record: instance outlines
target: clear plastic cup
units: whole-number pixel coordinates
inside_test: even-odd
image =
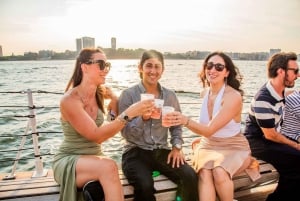
[[[142,100],[154,99],[155,98],[154,94],[146,93],[142,93],[141,95],[140,93],[141,99]]]
[[[163,106],[162,109],[162,126],[166,127],[170,127],[171,125],[169,122],[165,120],[164,116],[169,113],[172,112],[176,111],[175,110],[174,107],[170,106]]]
[[[155,99],[155,98],[154,94],[147,93],[143,93],[139,96],[141,96],[141,101],[145,100],[154,99]],[[153,114],[152,113],[152,111],[150,111],[146,114],[149,115]]]
[[[155,107],[152,111],[151,118],[154,119],[160,119],[161,115],[161,111],[164,103],[164,100],[162,99],[154,99]]]

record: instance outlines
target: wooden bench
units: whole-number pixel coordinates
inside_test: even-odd
[[[0,200],[29,201],[41,200],[46,201],[57,201],[59,194],[59,185],[54,180],[52,171],[50,169],[46,177],[35,178],[31,178],[32,172],[22,172],[16,174],[16,179],[12,180],[2,180],[5,175],[0,173]],[[246,201],[246,197],[249,197],[249,200],[253,200],[253,196],[256,194],[263,193],[265,194],[273,191],[278,179],[278,174],[273,166],[263,161],[259,161],[260,167],[261,178],[254,182],[252,182],[248,176],[244,172],[234,177],[235,199]],[[154,178],[155,182],[154,186],[156,190],[156,195],[157,201],[174,201],[177,186],[171,181],[163,175],[160,175]],[[120,170],[120,179],[123,186],[125,199],[127,201],[133,201],[133,187],[129,185],[127,180]],[[259,201],[259,199],[255,197],[255,201]]]

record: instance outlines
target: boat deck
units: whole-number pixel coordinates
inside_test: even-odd
[[[0,173],[0,200],[15,201],[36,201],[40,200],[47,201],[57,201],[59,196],[59,185],[54,180],[52,170],[48,170],[46,177],[32,177],[32,172],[17,172],[15,180],[3,180],[6,174]],[[255,181],[256,182],[251,181],[247,174],[244,172],[234,177],[235,197],[238,201],[263,201],[269,193],[273,191],[277,184],[278,174],[274,167],[264,161],[260,161],[260,168],[261,178]],[[155,182],[156,196],[158,201],[171,201],[175,200],[175,193],[177,186],[171,181],[163,175],[160,175],[154,178]],[[127,201],[133,201],[133,187],[129,185],[127,180],[120,170],[120,179],[123,186],[125,199]]]
[[[59,196],[59,185],[54,180],[52,170],[44,171],[42,157],[40,150],[40,146],[38,143],[38,133],[48,133],[41,131],[37,131],[35,115],[35,110],[36,108],[33,103],[32,91],[27,89],[29,115],[23,116],[28,118],[27,127],[21,140],[12,170],[11,177],[15,174],[16,178],[9,180],[3,180],[8,174],[4,173],[0,173],[0,200],[15,201],[57,201]],[[275,168],[270,164],[264,162],[264,161],[260,161],[260,168],[261,178],[253,182],[245,172],[238,175],[233,178],[234,183],[235,199],[242,201],[263,201],[269,193],[273,191],[277,184],[277,181],[279,176]],[[28,135],[32,135],[33,147],[35,158],[35,167],[38,173],[48,173],[43,176],[37,177],[35,176],[43,174],[36,174],[32,178],[33,172],[19,172],[15,173],[16,167],[25,143],[26,137]],[[163,175],[160,175],[154,178],[155,182],[154,186],[156,190],[157,201],[174,201],[177,186],[171,181]],[[129,201],[133,200],[133,188],[128,182],[121,171],[119,172],[120,178],[124,190],[125,200]],[[32,134],[28,134],[31,127]]]

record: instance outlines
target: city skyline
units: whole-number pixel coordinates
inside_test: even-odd
[[[29,0],[25,1],[19,0],[0,0],[0,42],[3,52],[3,56],[8,56],[12,54],[21,55],[25,52],[44,50],[52,50],[56,52],[63,52],[67,50],[76,50],[76,39],[86,36],[95,38],[95,45],[107,48],[111,46],[111,37],[116,37],[117,48],[135,49],[139,48],[154,49],[164,52],[210,51],[219,50],[230,52],[265,52],[271,49],[278,49],[300,53],[300,34],[300,0],[263,0],[246,0],[241,2],[237,0],[188,0],[184,1],[174,0],[154,0],[143,3],[139,0],[130,0],[126,1],[118,0],[103,1],[91,0]]]

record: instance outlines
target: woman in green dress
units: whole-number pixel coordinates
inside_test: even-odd
[[[101,151],[101,143],[118,133],[125,125],[129,120],[146,112],[153,109],[154,105],[153,101],[149,100],[139,102],[131,106],[112,121],[104,125],[104,99],[110,99],[109,108],[111,114],[118,114],[117,107],[118,98],[111,90],[103,86],[106,77],[111,67],[104,52],[100,49],[96,48],[90,48],[82,50],[76,60],[75,68],[72,76],[67,86],[66,91],[60,102],[61,123],[64,134],[64,139],[57,152],[54,157],[53,165],[54,177],[56,181],[60,184],[60,200],[71,201],[83,200],[82,193],[76,191],[83,187],[86,182],[93,180],[98,180],[102,186],[104,191],[106,201],[119,201],[124,200],[123,190],[119,177],[117,164],[112,159],[102,156]]]

